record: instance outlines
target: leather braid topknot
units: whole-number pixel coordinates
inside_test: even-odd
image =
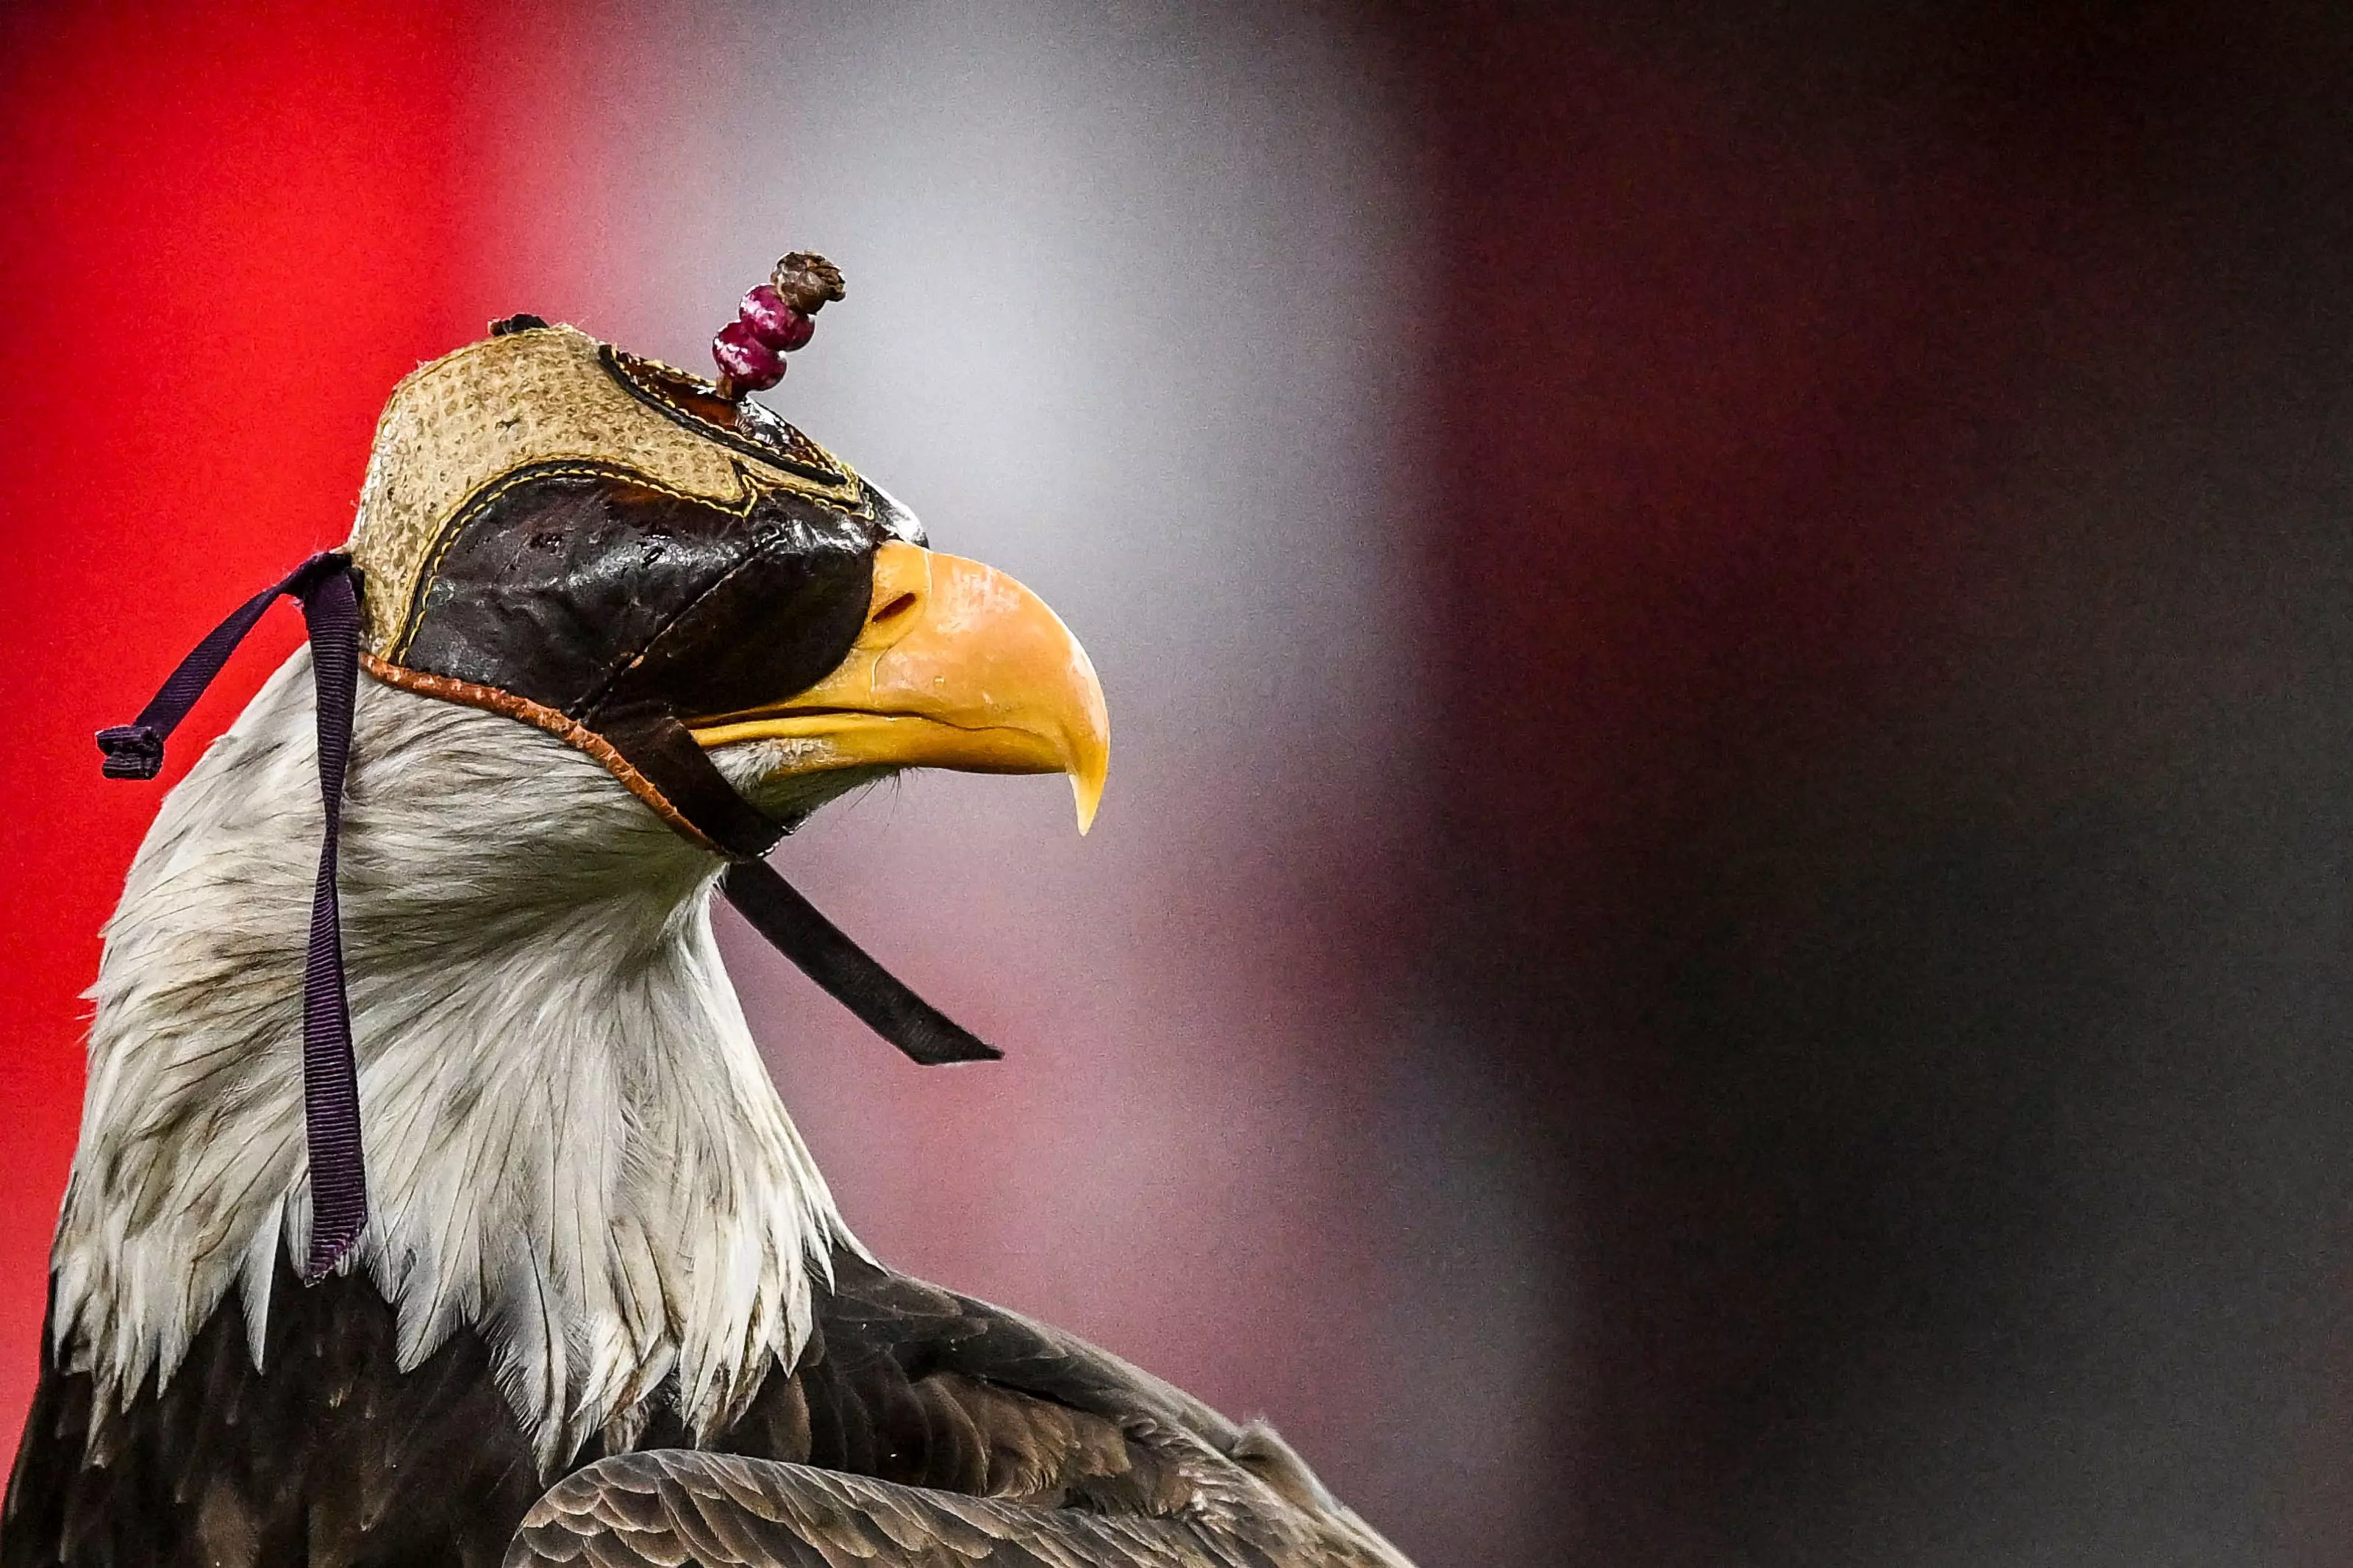
[[[845,296],[844,280],[839,268],[823,256],[813,253],[794,252],[781,258],[772,274],[770,286],[794,309],[812,315],[827,302],[841,300]]]
[[[743,298],[736,321],[728,324],[712,339],[712,353],[721,373],[716,385],[721,395],[732,401],[778,384],[786,372],[785,354],[807,344],[814,331],[813,316],[825,303],[845,298],[844,281],[839,268],[821,255],[794,251],[779,259],[769,283],[755,287]]]

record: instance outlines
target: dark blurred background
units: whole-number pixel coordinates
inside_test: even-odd
[[[851,296],[771,402],[911,500],[942,545],[1012,569],[1060,608],[1097,656],[1118,729],[1112,795],[1084,846],[1046,782],[919,778],[822,819],[786,856],[821,902],[1015,1054],[989,1073],[924,1076],[892,1061],[751,942],[730,950],[780,1083],[858,1229],[890,1260],[1083,1331],[1240,1414],[1264,1411],[1426,1568],[1496,1564],[2338,1564],[2353,1559],[2353,913],[2342,847],[2352,826],[2353,29],[2339,7],[2274,5],[1033,4],[682,5],[604,0],[576,6],[13,6],[0,21],[0,704],[10,961],[0,971],[0,1426],[29,1393],[47,1243],[77,1121],[79,990],[153,795],[98,787],[87,731],[135,708],[173,656],[256,582],[344,531],[375,408],[400,371],[531,309],[699,368],[702,340],[778,249],[814,246],[844,264]]]

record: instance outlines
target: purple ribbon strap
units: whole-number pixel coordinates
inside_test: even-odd
[[[365,1227],[367,1204],[354,1058],[352,1044],[336,887],[341,800],[349,756],[357,675],[358,605],[351,560],[341,552],[322,552],[308,559],[285,580],[247,601],[191,651],[132,724],[101,730],[97,736],[109,778],[152,779],[160,772],[166,741],[272,602],[281,595],[298,598],[303,610],[313,662],[319,771],[325,824],[313,899],[303,984],[303,1055],[305,1120],[312,1201],[311,1241],[302,1278],[314,1284],[333,1268]]]

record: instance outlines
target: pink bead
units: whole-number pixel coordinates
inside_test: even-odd
[[[814,331],[814,321],[789,306],[772,286],[764,284],[750,290],[744,298],[739,310],[739,318],[757,337],[763,344],[779,353],[792,352],[807,344]]]
[[[763,343],[751,327],[740,320],[726,326],[714,337],[712,346],[712,356],[722,372],[744,387],[761,391],[777,384],[785,375],[785,363],[776,352]]]

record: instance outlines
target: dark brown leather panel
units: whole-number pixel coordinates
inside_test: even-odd
[[[863,520],[850,520],[798,497],[778,494],[764,499],[752,511],[759,537],[666,623],[657,636],[591,700],[582,717],[596,728],[600,713],[637,705],[659,705],[682,719],[745,710],[785,700],[817,683],[841,663],[865,623],[871,601],[874,544]]]
[[[786,489],[756,490],[740,510],[673,493],[615,466],[569,462],[520,469],[461,511],[425,579],[393,662],[411,671],[519,698],[576,722],[623,756],[702,840],[737,858],[764,855],[788,828],[737,795],[682,729],[681,719],[773,704],[817,683],[847,656],[868,613],[878,531],[873,516],[837,510]]]
[[[512,692],[596,728],[600,708],[658,703],[679,714],[730,710],[779,700],[817,682],[844,658],[868,611],[873,544],[867,522],[785,491],[763,492],[742,512],[656,489],[618,470],[562,464],[520,473],[460,516],[428,579],[396,661],[411,668]]]

